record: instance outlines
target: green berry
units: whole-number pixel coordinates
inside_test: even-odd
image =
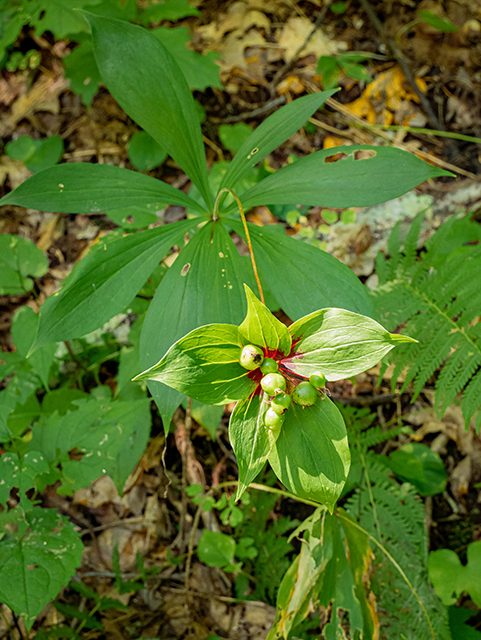
[[[280,414],[284,414],[290,406],[292,400],[291,396],[286,393],[282,392],[282,393],[277,394],[271,403],[271,407],[276,413]]]
[[[309,378],[309,383],[314,387],[317,389],[321,389],[325,387],[326,383],[326,377],[321,373],[314,373],[316,374],[312,374]]]
[[[266,426],[271,428],[275,427],[279,427],[283,424],[284,416],[280,415],[273,410],[275,409],[269,408],[266,413],[264,419]]]
[[[317,391],[309,382],[305,381],[306,382],[302,382],[297,386],[292,395],[293,401],[298,404],[305,406],[310,406],[316,403],[317,397]]]
[[[256,346],[252,345],[246,345],[243,349],[239,361],[242,367],[249,370],[254,370],[258,368],[262,363],[264,358],[262,349]]]
[[[281,374],[277,373],[272,373],[263,377],[261,381],[261,386],[265,393],[271,396],[277,395],[279,393],[285,391],[286,387],[286,380]]]
[[[266,358],[263,362],[260,367],[261,371],[264,375],[272,373],[276,373],[278,370],[278,364],[274,359],[270,358]]]

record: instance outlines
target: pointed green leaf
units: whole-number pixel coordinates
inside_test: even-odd
[[[47,299],[41,307],[38,335],[33,348],[37,348],[43,344],[80,337],[100,327],[111,318],[122,311],[132,300],[162,258],[174,244],[181,242],[185,233],[195,225],[195,221],[184,221],[124,237],[95,248],[77,265],[60,291]]]
[[[165,47],[152,33],[141,27],[118,20],[105,18],[86,13],[87,20],[91,23],[95,57],[102,77],[110,92],[124,110],[140,127],[154,138],[188,175],[201,193],[208,208],[212,206],[212,195],[208,185],[204,146],[198,116],[191,93],[182,71],[173,57]]]
[[[159,207],[164,208],[166,204],[174,204],[192,208],[201,213],[205,212],[201,206],[181,191],[157,179],[119,167],[109,165],[82,163],[69,163],[54,166],[34,175],[0,200],[0,205],[12,204],[41,210],[68,213],[97,213],[133,205],[144,205],[152,208],[153,214]]]
[[[231,415],[229,426],[229,438],[237,460],[239,471],[239,482],[236,497],[236,501],[240,498],[248,486],[262,470],[266,463],[269,451],[281,429],[268,429],[264,423],[264,415],[268,408],[268,395],[255,393],[237,403]]]
[[[317,372],[323,373],[329,381],[344,379],[365,371],[379,362],[399,341],[395,338],[378,323],[368,317],[353,313],[344,309],[331,308],[320,310],[302,318],[289,327],[294,344],[294,355],[283,360],[283,366],[297,375],[306,378]],[[413,341],[409,338],[403,341]]]
[[[212,324],[197,328],[176,342],[157,364],[135,377],[134,380],[153,380],[161,382],[194,399],[207,404],[224,404],[244,398],[252,392],[258,384],[249,377],[248,371],[239,364],[243,341],[237,326],[226,324]]]
[[[453,174],[430,165],[412,154],[395,148],[375,146],[362,146],[355,145],[338,147],[319,151],[286,166],[260,182],[239,197],[245,209],[260,205],[289,204],[293,203],[311,206],[338,207],[357,207],[368,206],[384,202],[402,195],[425,180],[441,176],[453,176]],[[346,155],[337,161],[326,161],[338,154]],[[375,154],[368,158],[356,153],[366,151]]]
[[[60,516],[56,510],[36,507],[26,515],[27,522],[22,526],[22,531],[16,536],[9,535],[0,541],[0,600],[18,614],[24,621],[29,631],[37,616],[52,598],[56,596],[62,587],[66,585],[81,562],[83,545],[72,523],[65,517]]]
[[[27,306],[23,306],[17,310],[12,321],[11,335],[18,353],[26,358],[36,338],[39,321],[39,318],[33,309]],[[49,387],[49,373],[57,347],[57,343],[46,344],[40,348],[27,359],[29,363],[39,376],[46,389]]]
[[[338,90],[336,89],[305,96],[294,101],[277,110],[262,123],[249,137],[237,152],[222,181],[220,188],[227,187],[232,188],[242,176],[295,133],[326,100]]]
[[[288,410],[278,438],[268,457],[269,462],[280,481],[292,492],[300,497],[326,504],[331,511],[341,493],[347,477],[350,465],[350,456],[345,425],[340,412],[327,397],[313,405],[304,407],[294,404]]]
[[[295,319],[321,308],[337,306],[368,315],[374,315],[373,307],[366,288],[349,268],[328,253],[288,236],[276,226],[261,227],[248,223],[249,231],[259,272],[266,282],[269,289],[281,307],[290,318]],[[245,236],[242,223],[229,219],[229,225],[244,238]]]
[[[265,305],[260,302],[247,285],[244,285],[247,299],[247,303],[248,309],[246,318],[239,327],[240,332],[247,342],[261,347],[267,352],[272,355],[278,352],[285,355],[290,354],[291,344],[291,339],[288,328],[274,316]]]
[[[143,327],[140,345],[141,365],[146,369],[157,363],[174,342],[198,326],[221,322],[229,324],[240,324],[246,314],[246,306],[243,282],[253,286],[249,265],[241,258],[229,235],[221,223],[208,223],[194,236],[180,254],[161,282],[149,307]],[[148,386],[162,415],[164,428],[168,431],[173,413],[182,400],[182,395],[159,382],[151,381]]]

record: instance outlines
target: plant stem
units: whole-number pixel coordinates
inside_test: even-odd
[[[265,304],[265,300],[258,273],[251,241],[246,219],[242,204],[236,193],[231,188],[222,188],[217,196],[214,207],[214,211],[212,219],[214,223],[218,218],[218,209],[220,198],[224,193],[229,192],[235,199],[237,203],[243,224],[252,264],[254,273],[262,304]]]

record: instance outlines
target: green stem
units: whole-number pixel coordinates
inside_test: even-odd
[[[478,144],[481,144],[481,138],[445,131],[414,127],[394,125],[370,124],[350,123],[354,126],[357,126],[368,129],[379,129],[393,131],[403,131],[409,133],[430,135],[461,140]]]
[[[216,199],[212,219],[214,223],[218,218],[218,209],[220,200],[222,195],[227,192],[231,194],[235,199],[237,203],[243,224],[254,273],[262,304],[265,304],[265,300],[258,273],[252,245],[245,215],[240,199],[232,189],[228,188],[224,188],[219,191]]]

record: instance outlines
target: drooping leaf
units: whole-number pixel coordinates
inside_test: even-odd
[[[0,205],[12,204],[47,211],[56,211],[66,213],[98,213],[131,205],[148,205],[155,211],[159,203],[164,207],[165,203],[191,207],[201,213],[205,210],[197,203],[182,192],[159,180],[124,168],[101,164],[77,163],[68,163],[54,166],[34,175],[0,200]]]
[[[47,299],[41,308],[38,334],[33,349],[46,343],[80,337],[100,327],[111,318],[122,311],[129,304],[161,259],[173,245],[180,241],[185,233],[194,226],[195,221],[184,221],[173,225],[169,225],[127,236],[106,244],[96,250],[91,251],[75,268],[68,281],[60,291]]]
[[[350,465],[350,456],[345,425],[342,416],[336,407],[327,397],[322,400],[318,399],[315,405],[303,407],[293,404],[285,415],[285,420],[275,444],[269,454],[268,459],[279,480],[292,492],[300,497],[324,504],[332,511],[346,481]]]
[[[260,125],[255,130],[239,149],[222,181],[220,188],[228,187],[232,188],[242,176],[294,134],[327,99],[337,91],[337,89],[304,96],[294,101],[277,110]]]
[[[363,146],[353,145],[321,150],[284,167],[262,181],[240,196],[244,209],[259,205],[279,205],[293,203],[314,206],[335,207],[368,206],[381,203],[402,195],[427,179],[442,176],[454,176],[451,173],[432,166],[409,153],[395,148],[375,146]],[[338,154],[346,155],[336,161],[326,161]],[[364,157],[365,152],[373,154],[369,157]]]
[[[289,330],[295,345],[295,353],[290,357],[283,360],[283,366],[297,375],[306,378],[315,373],[321,372],[331,381],[347,378],[367,370],[376,364],[387,353],[399,343],[416,341],[409,337],[390,333],[372,319],[343,309],[332,308],[319,310],[300,319],[290,326]]]
[[[374,314],[373,306],[365,287],[348,267],[332,256],[321,250],[286,235],[276,227],[264,227],[260,228],[248,222],[249,231],[259,272],[282,309],[294,320],[321,308],[337,306],[370,316]],[[229,224],[236,232],[245,238],[242,223],[229,219]]]
[[[17,536],[10,535],[0,541],[0,600],[18,614],[24,621],[29,631],[37,616],[51,599],[56,596],[62,587],[66,585],[81,562],[83,545],[73,525],[67,518],[60,515],[57,510],[36,507],[26,515],[26,524],[22,526]]]
[[[289,354],[291,347],[291,339],[289,331],[286,326],[282,323],[271,313],[267,307],[258,300],[249,287],[244,285],[247,301],[247,316],[239,327],[239,331],[248,343],[262,347],[266,352],[273,353]]]
[[[253,278],[247,264],[241,258],[229,235],[222,225],[208,223],[188,243],[162,280],[148,309],[142,332],[140,345],[141,365],[146,369],[154,365],[163,356],[173,343],[195,328],[203,325],[222,322],[230,324],[239,324],[245,316],[246,308],[243,282],[253,286]],[[182,394],[158,382],[149,382],[149,388],[161,413],[164,424],[164,429],[168,430],[173,413],[182,400]]]
[[[238,363],[242,349],[242,336],[237,326],[225,324],[212,324],[197,328],[176,342],[158,363],[137,376],[133,380],[154,380],[163,383],[192,398],[208,404],[224,404],[244,398],[252,392],[258,384],[248,376],[249,372]]]
[[[134,119],[141,128],[151,135],[184,170],[199,189],[208,208],[212,205],[212,196],[208,185],[205,155],[199,120],[189,88],[182,72],[172,55],[158,39],[144,28],[122,21],[86,14],[88,20],[91,25],[95,56],[103,79],[111,93],[128,115]]]
[[[229,424],[229,439],[238,463],[239,473],[239,482],[236,497],[236,501],[240,498],[247,487],[261,471],[266,463],[269,450],[279,433],[279,429],[269,430],[264,423],[264,415],[268,407],[266,394],[257,393],[239,401],[232,412]]]

